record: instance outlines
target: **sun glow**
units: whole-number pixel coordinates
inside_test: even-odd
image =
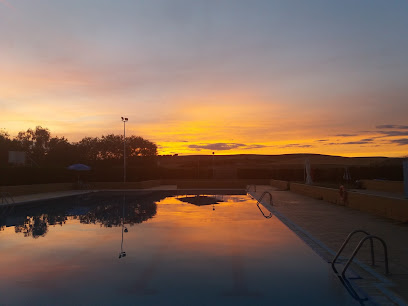
[[[176,19],[166,8],[137,2],[119,7],[108,4],[95,13],[93,0],[79,7],[74,3],[15,2],[4,0],[0,2],[0,28],[7,29],[0,34],[0,128],[13,136],[37,125],[49,128],[54,136],[66,136],[72,143],[83,138],[122,133],[121,116],[126,115],[129,119],[127,126],[130,134],[141,136],[157,143],[161,154],[243,154],[317,153],[350,156],[378,155],[393,156],[406,155],[408,133],[405,116],[408,112],[406,83],[408,44],[400,37],[407,37],[407,18],[400,13],[406,11],[406,4],[389,3],[387,15],[375,5],[368,8],[345,4],[341,7],[311,3],[301,11],[288,4],[265,4],[269,9],[258,3],[226,6],[215,10],[204,0],[201,9],[189,4],[182,7]],[[309,8],[318,8],[326,16],[337,16],[340,10],[347,23],[343,23],[337,18],[311,19]],[[365,23],[367,32],[354,31]],[[385,19],[384,24],[378,24],[378,15]],[[78,16],[74,21],[66,16]],[[242,23],[244,13],[248,22]]]

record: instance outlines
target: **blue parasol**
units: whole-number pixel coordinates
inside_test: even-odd
[[[74,164],[69,166],[66,168],[70,170],[81,171],[87,171],[91,170],[91,167],[88,166],[83,164]]]

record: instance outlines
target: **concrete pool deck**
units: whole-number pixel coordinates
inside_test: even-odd
[[[363,266],[367,265],[368,269],[362,269],[353,265],[353,271],[362,276],[362,280],[355,280],[356,284],[370,294],[376,296],[379,301],[384,300],[379,304],[390,305],[394,304],[407,305],[402,299],[408,302],[408,245],[406,241],[408,234],[408,224],[395,221],[346,207],[333,204],[294,193],[290,191],[280,191],[273,187],[257,185],[256,192],[251,192],[252,196],[258,199],[264,191],[269,191],[273,198],[273,208],[275,215],[292,229],[324,259],[329,263],[349,233],[357,229],[362,229],[385,240],[388,246],[390,269],[391,275],[385,275],[384,270],[383,252],[376,243],[376,266],[372,267],[367,264],[370,259],[368,244],[363,247],[357,257]],[[88,193],[93,191],[85,190],[71,190],[18,196],[14,197],[15,204],[22,204],[34,201],[51,199]],[[362,236],[358,236],[350,242],[350,247],[345,249],[343,255],[348,258]],[[171,185],[148,188],[143,190],[177,190],[177,186]],[[385,299],[378,291],[392,297]],[[269,201],[266,196],[265,205]],[[371,285],[375,282],[375,288]],[[375,293],[373,289],[378,289]]]
[[[12,201],[9,197],[8,199],[8,203],[0,203],[0,206],[5,205],[19,204],[23,204],[36,201],[46,200],[59,198],[64,197],[77,195],[84,194],[92,192],[93,191],[85,190],[72,190],[70,191],[61,191],[42,193],[24,195],[16,196],[12,197]]]

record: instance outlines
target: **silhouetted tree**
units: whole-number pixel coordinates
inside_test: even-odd
[[[12,141],[11,140],[8,133],[4,131],[0,131],[0,165],[6,164],[8,159],[8,151],[10,150]]]
[[[37,126],[35,130],[29,129],[24,132],[19,132],[15,140],[15,149],[18,150],[23,151],[29,154],[31,158],[38,162],[44,161],[46,153],[48,148],[50,137],[50,131],[46,128],[42,128],[41,126]]]
[[[103,135],[99,141],[99,151],[100,153],[99,158],[102,160],[115,160],[119,159],[123,157],[123,138],[124,137],[116,135],[110,134],[105,136],[104,137]]]
[[[17,136],[12,140],[6,131],[0,131],[0,164],[7,164],[8,151],[22,151],[27,153],[30,159],[34,160],[36,164],[43,166],[59,166],[64,167],[74,163],[82,163],[95,165],[95,162],[103,162],[106,166],[106,162],[117,162],[123,159],[123,136],[111,134],[105,135],[100,138],[96,137],[85,137],[77,143],[71,143],[64,137],[52,137],[49,129],[38,126],[34,129],[29,129],[25,131],[20,131]],[[126,138],[126,147],[127,157],[132,158],[141,157],[149,157],[157,155],[157,145],[139,136],[131,136]]]
[[[68,140],[64,137],[58,138],[60,137],[54,137],[49,140],[47,155],[46,159],[49,164],[58,165],[68,165],[76,162],[79,158],[78,147],[68,142]]]
[[[156,156],[157,154],[157,146],[156,144],[145,139],[139,136],[131,136],[126,138],[126,142],[127,146],[129,149],[129,156],[133,157],[136,156]]]
[[[80,161],[86,162],[99,160],[98,159],[99,153],[99,138],[85,137],[75,145],[77,146],[79,153]]]
[[[92,138],[88,137],[84,138],[79,142],[77,144],[82,160],[94,161],[99,160],[118,160],[123,159],[123,136],[111,134],[98,138]],[[126,151],[128,157],[145,156],[157,156],[157,145],[139,136],[131,136],[126,138]]]

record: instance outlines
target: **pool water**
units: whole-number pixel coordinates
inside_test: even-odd
[[[265,218],[254,200],[244,194],[226,195],[203,194],[199,196],[190,194],[172,194],[168,192],[144,193],[96,193],[84,196],[66,198],[18,207],[0,218],[0,305],[71,305],[75,304],[98,305],[106,304],[139,305],[360,305],[343,287],[328,264],[264,207]]]

